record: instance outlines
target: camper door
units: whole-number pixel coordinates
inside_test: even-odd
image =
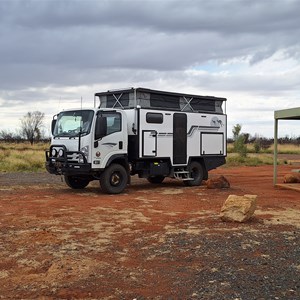
[[[143,148],[142,146],[143,152],[142,154],[145,158],[145,156],[154,157],[157,155],[157,132],[154,130],[143,130],[142,133],[142,140]]]

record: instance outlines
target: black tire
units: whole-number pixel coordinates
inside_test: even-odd
[[[128,181],[128,175],[125,168],[121,165],[117,164],[111,164],[108,168],[104,170],[100,177],[100,183],[102,191],[109,194],[118,194],[124,191]]]
[[[162,183],[165,178],[165,177],[161,175],[156,175],[158,176],[151,176],[147,178],[148,181],[153,184],[158,184]]]
[[[197,186],[201,185],[202,181],[204,177],[204,172],[203,167],[199,162],[193,161],[188,167],[189,173],[189,177],[194,179],[192,180],[185,180],[184,183],[187,186]]]
[[[66,175],[64,176],[66,184],[71,188],[74,189],[84,189],[89,183],[91,181],[85,178],[82,178],[74,176],[70,176]]]

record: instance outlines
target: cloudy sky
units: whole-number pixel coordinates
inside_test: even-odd
[[[31,0],[0,0],[0,130],[16,130],[20,124],[20,118],[29,111],[38,110],[46,114],[45,124],[48,131],[52,115],[65,108],[80,107],[81,96],[83,100],[83,107],[93,106],[93,93],[113,88],[142,87],[178,92],[227,97],[228,135],[232,135],[232,127],[238,123],[242,125],[242,131],[267,137],[273,137],[273,116],[275,110],[300,106],[300,0],[234,0],[230,1],[206,0],[185,1],[181,0],[126,0]],[[300,122],[280,122],[280,135],[300,136]]]

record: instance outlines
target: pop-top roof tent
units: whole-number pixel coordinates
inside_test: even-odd
[[[298,108],[295,108],[280,110],[274,112],[274,163],[273,182],[275,186],[277,183],[277,157],[278,151],[277,147],[278,133],[278,121],[281,120],[300,120],[300,107],[296,107]]]
[[[204,96],[162,91],[149,89],[140,87],[138,88],[131,88],[115,90],[110,90],[105,92],[95,93],[94,107],[96,103],[96,98],[100,99],[100,108],[115,108],[128,109],[137,107],[144,108],[166,110],[175,110],[185,112],[206,112],[223,113],[222,104],[228,99],[224,98],[211,96]],[[225,107],[225,113],[226,111],[226,105]]]

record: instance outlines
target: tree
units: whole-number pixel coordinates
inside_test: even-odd
[[[39,141],[41,138],[41,130],[44,125],[43,123],[44,121],[44,113],[43,113],[39,111],[36,111],[32,112],[28,112],[21,120],[21,132],[24,138],[29,141],[31,145],[35,142],[33,141]]]
[[[247,155],[247,151],[246,138],[250,137],[248,136],[250,135],[246,136],[245,134],[241,134],[241,131],[242,127],[240,124],[236,124],[233,128],[232,133],[233,131],[234,147],[234,151],[238,153],[241,157],[246,157]]]
[[[236,140],[240,134],[242,126],[243,125],[237,124],[233,127],[232,131],[233,135],[233,139]]]
[[[14,141],[16,137],[14,133],[10,131],[6,130],[1,130],[0,133],[0,140],[2,140],[6,142],[10,142]]]

